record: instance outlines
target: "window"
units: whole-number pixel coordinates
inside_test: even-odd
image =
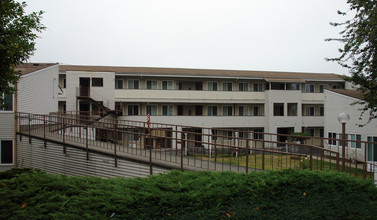
[[[139,115],[139,106],[137,105],[128,105],[128,115]]]
[[[329,88],[328,87],[328,85],[319,85],[320,94],[321,93],[323,93],[325,89]]]
[[[115,80],[115,89],[123,89],[123,80],[119,79]]]
[[[239,137],[242,138],[249,138],[249,133],[248,129],[240,129],[239,132]]]
[[[207,82],[207,87],[209,91],[217,91],[217,82]]]
[[[287,84],[287,90],[300,90],[300,84],[294,83],[290,84]]]
[[[297,116],[297,103],[288,103],[288,116]]]
[[[253,86],[253,91],[263,91],[263,84],[261,83],[254,83]]]
[[[63,81],[63,88],[66,88],[66,78],[64,78]]]
[[[162,89],[165,90],[172,90],[173,88],[173,81],[162,81]]]
[[[284,116],[284,103],[274,103],[274,113],[273,111],[274,116]]]
[[[313,137],[314,137],[315,133],[315,129],[313,128],[304,128],[303,131],[303,133],[308,134]]]
[[[157,115],[157,106],[155,105],[147,105],[146,108],[146,113],[150,115]]]
[[[264,114],[264,106],[262,105],[256,105],[254,106],[253,107],[253,116],[263,116]]]
[[[324,116],[324,107],[322,105],[320,108],[320,116]]]
[[[232,110],[232,106],[223,106],[223,116],[232,116],[233,115]]]
[[[208,106],[207,109],[207,115],[210,116],[217,116],[218,115],[217,110],[217,106]]]
[[[305,92],[308,93],[314,93],[314,85],[312,84],[305,84]]]
[[[303,116],[314,116],[315,110],[314,112],[315,108],[312,106],[306,106],[305,105],[304,110],[305,115]]]
[[[339,84],[335,85],[333,85],[332,88],[335,89],[341,89],[343,87]]]
[[[263,135],[264,129],[262,128],[258,129],[253,129],[253,137],[254,139],[258,139],[263,140]]]
[[[339,146],[342,146],[343,145],[342,138],[342,134],[339,134]],[[348,138],[348,134],[345,134],[345,145],[347,148],[348,145],[348,141],[347,143]]]
[[[319,130],[319,136],[323,138],[324,136],[324,130],[325,129],[321,128]]]
[[[376,136],[369,136],[368,138],[367,136],[367,141],[371,143],[368,143],[368,152],[367,150],[368,157],[368,161],[377,161],[377,138]],[[372,143],[372,142],[376,142],[376,143]]]
[[[103,78],[92,78],[92,87],[103,87]]]
[[[173,106],[162,106],[162,115],[167,116],[172,116],[173,114],[173,108],[174,110]]]
[[[233,134],[233,132],[231,131],[223,131],[224,140],[232,140]]]
[[[330,132],[329,131],[328,136],[329,140],[328,141],[329,145],[336,145],[337,143],[337,139],[336,141],[337,136],[336,133]]]
[[[361,135],[359,134],[351,134],[351,140],[352,140],[351,144],[351,148],[357,148],[361,149]]]
[[[130,142],[134,142],[139,141],[139,136],[140,138],[139,131],[140,130],[129,130],[128,137],[128,141]]]
[[[139,80],[128,80],[128,89],[139,89]]]
[[[211,139],[212,141],[217,140],[217,134],[218,134],[217,130],[213,129],[211,131],[212,136],[211,134]]]
[[[157,81],[153,80],[147,80],[147,89],[149,89],[156,90],[157,88]]]
[[[240,82],[242,83],[239,83],[239,91],[248,91],[248,83],[244,82]]]
[[[9,95],[3,95],[4,107],[2,108],[0,108],[0,111],[13,111],[13,94]]]
[[[223,91],[232,91],[232,83],[230,82],[224,82],[223,85]]]
[[[248,114],[248,106],[239,106],[239,116],[247,116]]]
[[[13,164],[13,141],[11,140],[1,140],[0,143],[0,164]]]

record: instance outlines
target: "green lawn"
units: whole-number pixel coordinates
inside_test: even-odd
[[[275,154],[264,154],[264,164],[263,161],[263,154],[250,154],[248,163],[249,169],[279,170],[288,169],[309,169],[309,156],[306,160],[305,157],[298,157],[289,155]],[[213,161],[220,163],[236,165],[242,166],[246,166],[246,158],[245,154],[241,154],[237,157],[229,154],[221,154],[217,155],[216,159],[207,155],[203,154],[204,155],[199,154],[193,155],[193,154],[189,157],[206,160]],[[321,167],[321,161],[314,158],[312,160],[312,170],[328,170],[338,172],[337,167],[336,160],[332,158],[331,163],[328,159],[323,161]],[[354,167],[355,165],[350,166],[347,162],[345,168],[345,173],[351,176],[357,176],[357,178],[364,178],[364,173],[362,165],[358,165],[358,170]],[[373,173],[367,172],[366,174],[366,178],[374,178]],[[341,171],[341,160],[339,163],[339,171]]]

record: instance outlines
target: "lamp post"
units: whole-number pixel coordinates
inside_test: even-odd
[[[342,172],[346,171],[345,170],[345,126],[348,121],[349,121],[350,117],[347,113],[343,112],[338,115],[338,120],[342,125]]]

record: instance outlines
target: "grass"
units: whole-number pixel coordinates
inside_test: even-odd
[[[264,154],[264,167],[263,164],[263,154],[250,154],[248,163],[249,169],[272,170],[295,169],[310,169],[309,160],[306,160],[304,156],[299,159],[297,157],[292,157],[292,155],[272,154]],[[241,154],[236,157],[230,154],[218,154],[216,160],[219,163],[230,164],[240,166],[246,166],[246,154]],[[338,172],[336,161],[335,159],[331,160],[331,164],[329,160],[324,160],[321,168],[321,161],[313,157],[312,162],[312,170],[328,170]],[[350,164],[346,162],[345,171],[348,175],[353,176],[359,178],[364,178],[364,172],[361,165],[357,166],[361,168],[356,169],[355,167],[348,165]],[[214,156],[210,158],[207,154],[191,154],[190,157],[216,162]],[[366,172],[366,178],[374,178],[373,173],[369,172]],[[341,160],[339,163],[339,171],[341,171]]]
[[[62,175],[49,175],[43,172],[32,170],[13,170],[0,174],[0,219],[160,219],[273,219],[374,219],[377,215],[377,190],[372,181],[351,178],[343,174],[327,172],[311,172],[299,170],[290,170],[244,174],[229,172],[186,172],[174,171],[145,178],[124,179],[120,177],[108,179],[92,177],[70,177]]]

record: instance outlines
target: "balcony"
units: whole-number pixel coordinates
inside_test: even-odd
[[[229,103],[259,103],[264,101],[265,97],[264,92],[254,92],[246,91],[248,92],[230,91],[214,91],[192,90],[132,90],[125,89],[121,90],[115,90],[115,99],[126,102],[153,102],[176,103],[220,103],[224,102]]]
[[[302,94],[301,97],[302,103],[323,103],[324,101],[324,93],[300,93]]]

